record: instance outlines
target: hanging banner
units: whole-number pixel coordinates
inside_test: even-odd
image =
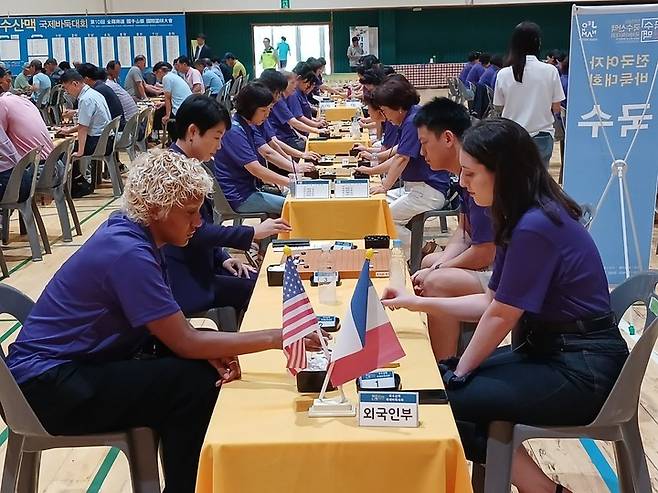
[[[655,84],[658,67],[658,5],[622,5],[616,6],[573,6],[572,17],[567,109],[564,188],[578,202],[596,207],[590,230],[601,254],[608,280],[612,284],[618,284],[630,275],[648,269],[655,211],[658,170],[658,154],[655,149],[658,138],[658,116],[653,115],[658,106]]]
[[[0,59],[14,75],[20,73],[23,63],[36,59],[43,61],[49,58],[54,58],[59,62],[66,60],[73,66],[74,62],[90,62],[104,67],[109,60],[120,60],[124,75],[132,65],[134,57],[138,55],[146,55],[148,67],[160,61],[171,61],[181,55],[186,53],[185,14],[151,14],[149,15],[102,15],[35,17],[0,17]]]

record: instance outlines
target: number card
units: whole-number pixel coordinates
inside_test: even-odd
[[[389,389],[395,389],[395,382],[394,373],[391,371],[374,371],[376,372],[371,372],[359,377],[359,382],[361,389],[366,390]]]
[[[418,427],[419,423],[418,416],[418,393],[408,392],[387,392],[363,391],[359,393],[359,426],[388,427]]]
[[[334,196],[337,198],[369,198],[369,179],[337,179],[335,182]]]
[[[294,191],[294,198],[299,199],[326,199],[330,197],[330,180],[299,180],[295,182]]]

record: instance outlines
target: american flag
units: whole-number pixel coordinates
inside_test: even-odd
[[[315,331],[319,331],[318,320],[304,289],[296,266],[293,261],[293,257],[288,255],[285,266],[283,285],[283,322],[282,326],[283,350],[287,357],[287,367],[292,374],[296,376],[297,370],[307,368],[307,362],[304,337]]]

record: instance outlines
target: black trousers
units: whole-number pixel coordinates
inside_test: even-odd
[[[588,424],[596,417],[616,380],[628,354],[627,345],[615,327],[609,330],[588,336],[576,335],[562,335],[548,344],[527,347],[513,352],[509,346],[501,347],[478,368],[464,387],[447,392],[467,458],[483,465],[486,461],[486,445],[489,423],[498,420],[538,426],[577,425]]]
[[[20,386],[26,397],[49,434],[72,435],[119,431],[134,427],[150,427],[157,431],[161,439],[167,493],[194,493],[200,452],[205,434],[219,391],[215,384],[218,379],[217,371],[206,361],[188,360],[171,356],[159,358],[126,360],[100,363],[67,363],[54,368]]]

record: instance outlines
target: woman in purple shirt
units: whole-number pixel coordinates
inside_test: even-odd
[[[313,118],[310,104],[308,98],[308,94],[314,86],[316,77],[307,63],[299,62],[296,66],[293,71],[297,75],[296,82],[296,88],[294,92],[285,99],[291,112],[294,117],[301,122],[317,130],[326,127],[326,121]],[[303,132],[305,136],[308,133]]]
[[[551,178],[543,165],[536,146],[526,130],[511,120],[496,118],[484,121],[464,134],[461,153],[461,182],[479,206],[491,207],[497,253],[487,293],[455,298],[421,298],[391,289],[384,293],[384,305],[479,321],[474,337],[461,357],[442,361],[439,365],[467,457],[480,463],[486,462],[487,424],[497,420],[543,426],[588,424],[597,415],[615,382],[628,355],[627,347],[619,332],[611,308],[607,282],[600,256],[592,238],[579,221],[581,210]],[[528,455],[524,447],[520,445],[513,460],[512,481],[520,491],[569,491],[551,481]],[[499,345],[511,331],[514,348]]]

